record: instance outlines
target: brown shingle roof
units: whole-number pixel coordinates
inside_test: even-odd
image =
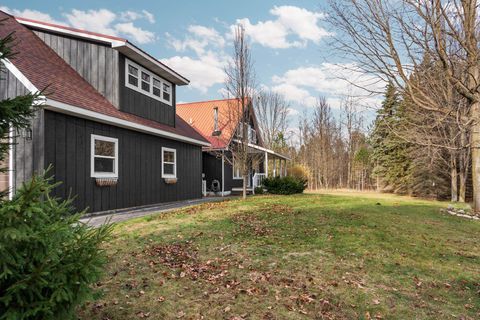
[[[0,37],[4,37],[13,32],[15,40],[13,49],[17,54],[10,60],[37,89],[42,90],[46,89],[45,95],[50,99],[123,120],[176,134],[203,142],[207,142],[196,130],[191,127],[176,114],[176,127],[172,127],[150,120],[120,111],[114,106],[38,37],[30,30],[16,21],[14,17],[0,11]]]

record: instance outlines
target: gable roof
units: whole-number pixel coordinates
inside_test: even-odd
[[[102,34],[85,30],[70,27],[36,20],[19,17],[14,18],[20,23],[35,29],[44,30],[51,32],[58,33],[78,38],[96,41],[109,45],[129,58],[135,61],[169,81],[177,85],[187,85],[189,80],[141,49],[130,42],[126,39],[114,36]]]
[[[129,128],[134,130],[146,132],[194,144],[209,145],[206,140],[176,114],[176,127],[172,127],[150,120],[120,111],[105,98],[47,45],[29,29],[17,22],[15,18],[1,11],[0,12],[1,25],[0,30],[0,37],[4,37],[14,32],[14,50],[17,54],[4,64],[31,91],[43,90],[46,97],[46,108],[65,113],[73,114],[98,121]]]
[[[185,121],[202,134],[202,136],[210,142],[212,149],[225,149],[230,143],[241,116],[239,111],[241,107],[239,99],[224,99],[222,100],[215,100],[177,104],[177,114]],[[214,128],[214,108],[218,108],[218,128],[221,134],[217,136],[212,135]]]

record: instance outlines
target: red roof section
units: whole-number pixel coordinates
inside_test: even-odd
[[[11,16],[0,10],[0,37],[4,37],[13,32],[15,40],[13,49],[17,54],[10,60],[37,89],[42,90],[46,89],[45,95],[50,99],[127,121],[176,134],[204,142],[208,142],[176,114],[176,127],[172,127],[127,113],[120,111],[105,98],[47,45],[29,29],[22,25]]]
[[[240,104],[238,99],[225,99],[223,100],[214,100],[181,104],[177,104],[177,114],[185,121],[202,134],[202,136],[210,142],[213,149],[222,149],[227,147],[231,140],[233,134],[236,128],[240,118]],[[213,136],[212,134],[214,130],[214,108],[218,107],[218,125],[221,132],[220,136]]]

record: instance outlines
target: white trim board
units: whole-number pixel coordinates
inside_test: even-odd
[[[180,141],[203,146],[210,146],[209,143],[166,131],[139,124],[129,121],[106,115],[93,111],[84,109],[47,98],[45,102],[45,109],[75,116],[91,120],[96,122],[100,122],[128,129],[160,136]]]
[[[4,59],[2,62],[9,71],[10,72],[32,93],[36,93],[39,92],[38,88],[30,82],[26,76],[8,59]]]

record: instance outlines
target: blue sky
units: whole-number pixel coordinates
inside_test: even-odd
[[[325,22],[326,2],[319,0],[272,1],[266,0],[222,1],[218,0],[188,1],[55,1],[17,1],[3,1],[0,8],[16,15],[34,19],[59,23],[83,29],[125,37],[167,64],[191,80],[191,84],[178,90],[177,101],[184,102],[222,98],[223,78],[223,68],[231,52],[231,28],[237,23],[243,23],[249,36],[258,85],[283,93],[291,102],[290,127],[297,127],[298,114],[310,111],[318,95],[326,96],[337,114],[342,100],[347,93],[357,96],[365,94],[343,79],[363,79],[361,75],[346,71],[343,67],[352,65],[348,58],[340,60],[333,54],[329,44],[335,31],[330,29]],[[372,106],[378,103],[378,98],[362,99],[361,104]],[[366,118],[372,118],[372,110],[366,112]]]

